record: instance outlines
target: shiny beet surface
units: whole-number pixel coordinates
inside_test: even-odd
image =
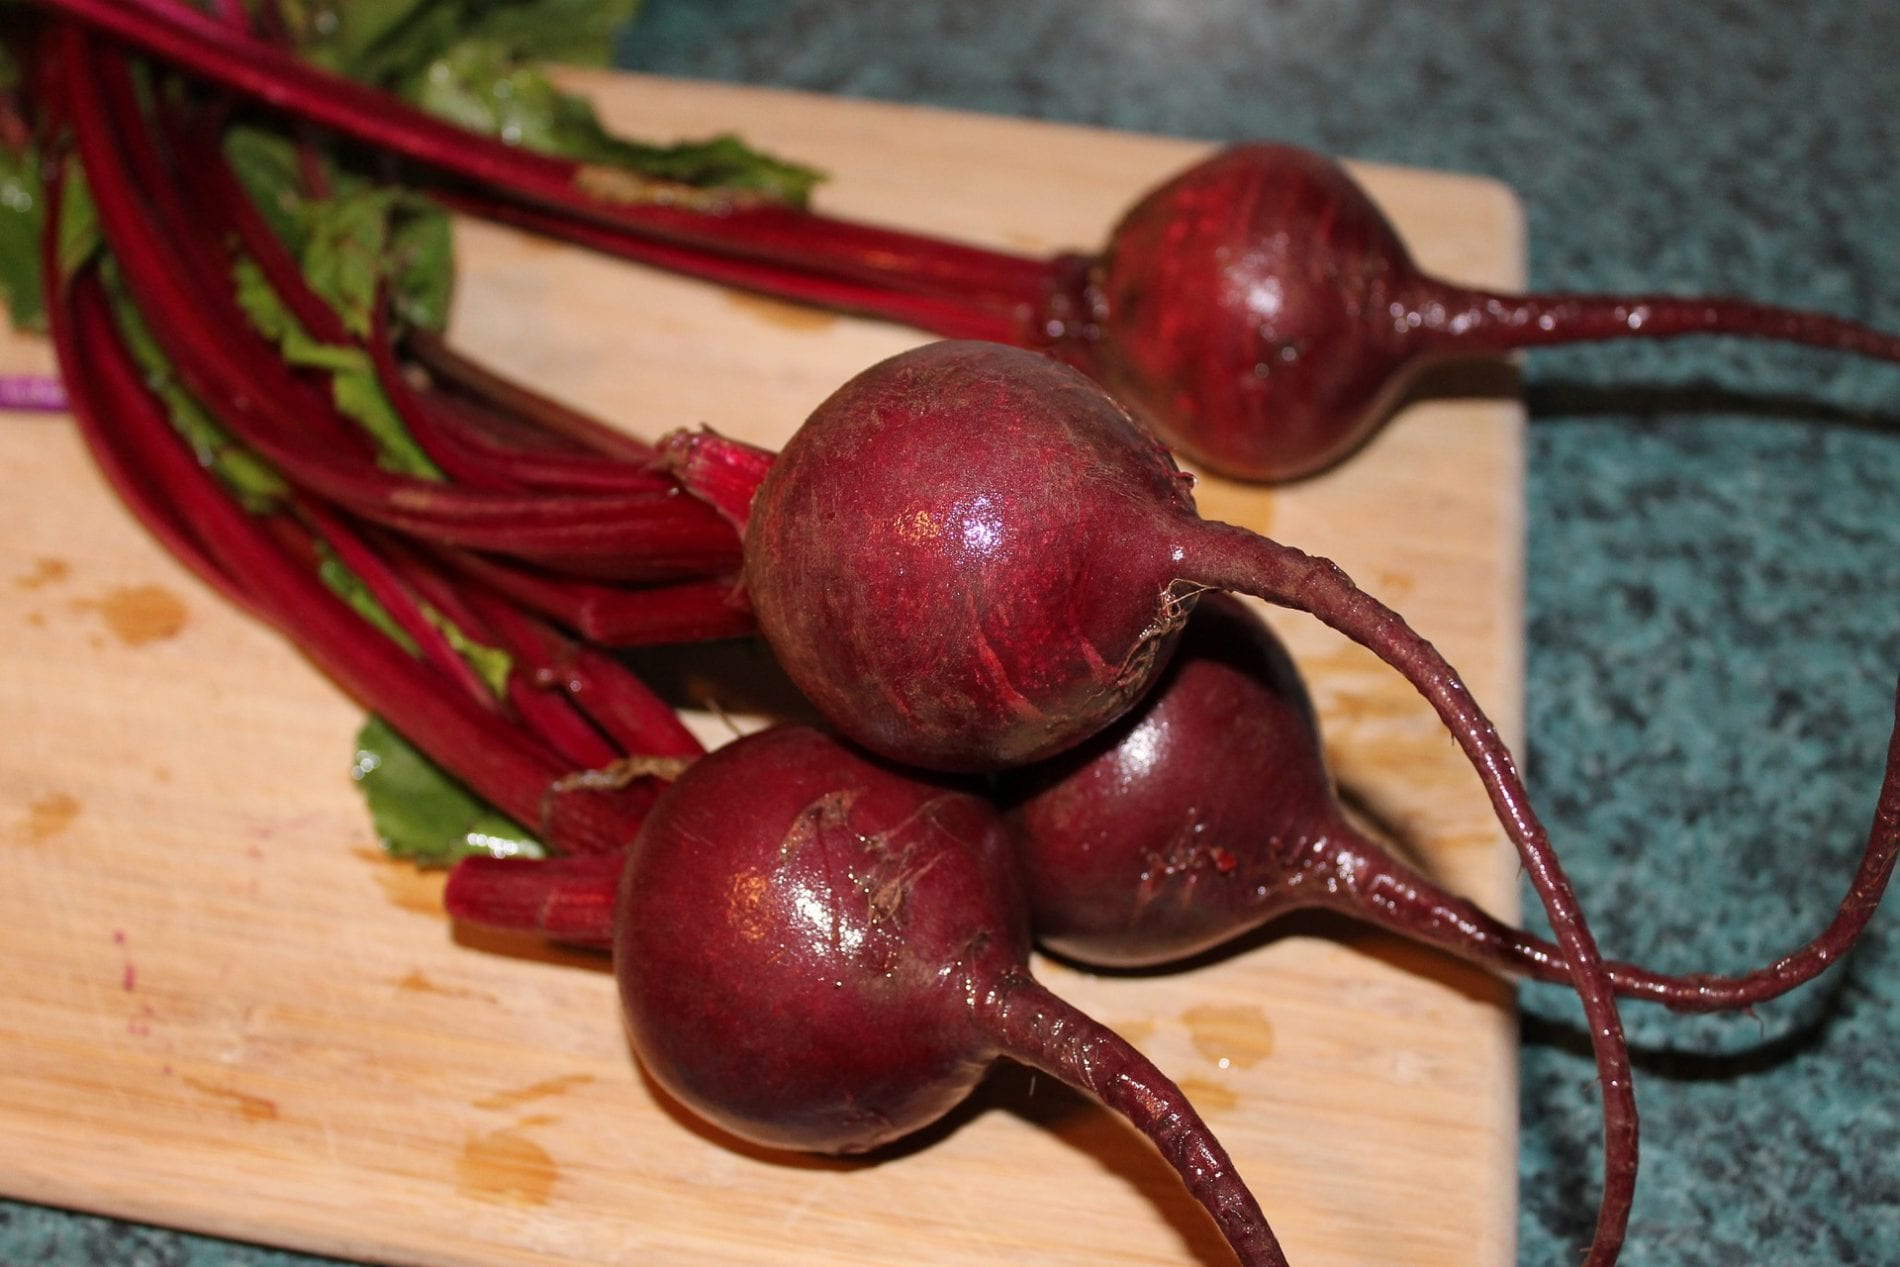
[[[1335,811],[1310,700],[1288,656],[1264,623],[1228,595],[1207,595],[1190,619],[1174,659],[1148,698],[1130,715],[1074,752],[1004,777],[1001,792],[1022,851],[1038,940],[1057,953],[1098,966],[1145,966],[1186,958],[1312,899],[1306,891],[1323,883]]]
[[[1395,402],[1421,349],[1406,318],[1420,302],[1422,277],[1395,231],[1355,181],[1321,155],[1287,146],[1253,145],[1230,148],[1182,173],[1143,198],[1121,219],[1097,265],[1102,380],[1182,453],[1238,479],[1282,480],[1309,474],[1336,462],[1368,437]]]
[[[1049,1073],[1120,1113],[1150,1139],[1248,1267],[1286,1267],[1257,1202],[1179,1088],[1114,1033],[1050,994],[1028,974],[1028,915],[1008,834],[989,802],[944,783],[888,766],[808,727],[780,726],[735,742],[696,762],[658,802],[635,840],[619,890],[614,946],[615,968],[633,1046],[652,1077],[695,1112],[740,1137],[768,1146],[854,1153],[894,1140],[938,1118],[968,1092],[994,1058],[1008,1057]]]
[[[902,761],[947,770],[995,769],[1038,759],[1070,747],[1119,715],[1146,689],[1190,603],[1173,588],[1175,553],[1161,524],[1193,520],[1188,483],[1160,446],[1093,382],[1048,358],[996,344],[945,341],[896,356],[858,375],[817,409],[775,461],[752,506],[746,537],[746,587],[762,631],[792,678],[836,726],[866,746]]]
[[[934,1120],[968,1093],[994,1055],[971,1014],[979,982],[999,977],[1027,954],[1026,921],[1013,853],[992,809],[977,797],[843,754],[835,741],[813,730],[783,727],[735,742],[696,763],[655,807],[640,832],[620,886],[614,950],[621,993],[636,1049],[645,1068],[674,1096],[735,1135],[767,1145],[841,1153],[872,1148]]]

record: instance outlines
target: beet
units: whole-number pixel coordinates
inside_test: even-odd
[[[1183,1094],[1122,1039],[1051,995],[1029,975],[1027,909],[1009,836],[989,802],[946,781],[924,778],[868,759],[814,729],[784,725],[739,740],[698,761],[658,800],[635,841],[619,890],[612,953],[632,1042],[646,1071],[674,1097],[727,1132],[770,1147],[852,1154],[874,1149],[933,1122],[966,1096],[997,1057],[1009,1057],[1060,1078],[1129,1118],[1175,1167],[1245,1264],[1285,1262],[1258,1206]]]
[[[1120,405],[1080,373],[1037,354],[996,344],[945,341],[891,357],[846,383],[813,413],[770,468],[753,502],[745,538],[745,578],[761,631],[794,681],[842,732],[895,760],[949,770],[998,769],[1073,747],[1126,711],[1149,687],[1198,592],[1227,588],[1309,612],[1388,661],[1426,697],[1474,764],[1543,904],[1586,1012],[1606,1103],[1605,1192],[1589,1263],[1613,1262],[1626,1224],[1636,1165],[1636,1119],[1626,1042],[1608,978],[1573,893],[1503,743],[1452,667],[1396,614],[1357,588],[1336,565],[1232,526],[1199,520],[1184,475]]]
[[[1338,911],[1491,968],[1556,981],[1569,977],[1559,950],[1444,890],[1356,828],[1340,808],[1324,763],[1314,710],[1292,660],[1266,623],[1236,599],[1211,594],[1201,599],[1164,678],[1135,712],[1070,754],[1004,775],[998,790],[1020,847],[1038,941],[1058,954],[1093,967],[1152,967],[1202,953],[1298,908]],[[1606,965],[1617,992],[1691,1012],[1752,1007],[1810,980],[1848,952],[1880,901],[1900,847],[1900,743],[1895,743],[1863,860],[1832,924],[1804,947],[1744,976],[1671,975],[1620,962]]]
[[[1093,324],[1081,336],[1102,346],[1079,354],[1088,368],[1184,454],[1222,474],[1244,479],[1281,480],[1308,475],[1338,462],[1370,437],[1421,370],[1446,360],[1490,357],[1534,345],[1720,333],[1808,344],[1890,361],[1900,360],[1900,338],[1832,317],[1726,298],[1648,295],[1507,294],[1454,285],[1421,270],[1386,217],[1345,169],[1317,153],[1283,144],[1233,146],[1187,169],[1144,197],[1122,218],[1093,267]]]

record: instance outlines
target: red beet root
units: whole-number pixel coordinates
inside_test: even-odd
[[[1320,155],[1290,146],[1260,144],[1232,147],[1180,174],[1142,199],[1120,222],[1094,269],[1097,351],[1082,353],[1099,377],[1179,450],[1222,474],[1254,480],[1287,480],[1331,466],[1367,439],[1420,370],[1438,361],[1486,357],[1541,344],[1722,333],[1803,343],[1888,360],[1900,360],[1900,339],[1837,319],[1730,299],[1652,295],[1501,294],[1452,285],[1421,271],[1379,208],[1343,169]]]
[[[1202,599],[1162,680],[1135,713],[1071,754],[1005,776],[1002,791],[1022,855],[1038,940],[1077,962],[1116,967],[1150,967],[1202,952],[1297,908],[1314,907],[1339,911],[1492,968],[1558,981],[1569,975],[1559,951],[1434,884],[1350,825],[1334,798],[1311,703],[1291,660],[1265,623],[1234,599],[1215,594]],[[1860,869],[1832,924],[1806,946],[1759,971],[1736,977],[1670,975],[1619,962],[1606,965],[1617,992],[1687,1011],[1738,1010],[1772,998],[1812,978],[1847,953],[1879,902],[1900,848],[1900,744],[1895,745]]]
[[[1626,1044],[1610,986],[1584,919],[1504,745],[1451,666],[1393,612],[1355,587],[1335,565],[1243,530],[1198,519],[1184,478],[1161,447],[1091,381],[1046,357],[989,343],[937,343],[889,359],[855,377],[817,409],[774,462],[753,503],[745,540],[746,580],[761,630],[792,678],[842,731],[895,759],[947,769],[997,769],[1072,747],[1120,715],[1147,690],[1197,591],[1228,588],[1309,612],[1391,663],[1429,700],[1477,770],[1547,912],[1588,1018],[1606,1104],[1606,1190],[1590,1264],[1614,1261],[1635,1181],[1636,1124]]]
[[[1027,912],[1008,835],[989,803],[969,793],[876,763],[812,729],[784,726],[736,742],[695,763],[654,807],[635,842],[620,888],[614,942],[615,967],[633,1043],[647,1072],[687,1106],[735,1135],[767,1146],[830,1152],[870,1150],[933,1122],[966,1096],[994,1060],[1005,1056],[1050,1073],[1128,1117],[1176,1168],[1245,1264],[1285,1262],[1258,1206],[1181,1092],[1124,1041],[1048,993],[1029,976]]]

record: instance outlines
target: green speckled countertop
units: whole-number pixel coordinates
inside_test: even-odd
[[[1545,288],[1723,290],[1900,326],[1900,5],[1862,0],[1543,3],[1459,0],[1417,6],[1352,0],[977,0],[899,5],[820,0],[649,0],[619,58],[629,68],[1217,139],[1276,137],[1359,158],[1487,173],[1515,187],[1528,215],[1531,282]],[[1530,405],[1528,775],[1607,950],[1674,970],[1754,963],[1826,917],[1867,828],[1900,669],[1900,370],[1763,345],[1704,342],[1535,352],[1525,371]],[[1900,1263],[1900,929],[1885,911],[1844,970],[1752,1018],[1686,1018],[1630,1007],[1645,1131],[1643,1172],[1625,1262],[1632,1267]],[[1597,1182],[1598,1114],[1576,1010],[1560,989],[1524,989],[1520,1261],[1564,1265],[1588,1238]],[[60,1267],[303,1267],[316,1259],[0,1202],[0,1263]]]

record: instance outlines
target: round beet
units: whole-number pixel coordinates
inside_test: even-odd
[[[1421,270],[1386,217],[1345,169],[1319,154],[1286,144],[1248,144],[1225,149],[1158,186],[1125,214],[1091,269],[1087,322],[1078,322],[1054,350],[1087,367],[1181,452],[1220,474],[1251,480],[1284,480],[1312,474],[1347,456],[1373,433],[1420,372],[1438,361],[1496,356],[1515,349],[1572,342],[1719,334],[1801,343],[1889,361],[1900,360],[1900,338],[1837,318],[1728,298],[1663,295],[1510,294],[1454,285]]]
[[[794,682],[849,736],[898,760],[945,770],[983,770],[1027,763],[1066,749],[1119,715],[1145,691],[1191,604],[1194,587],[1176,584],[1169,542],[1156,532],[1160,518],[1194,523],[1190,483],[1161,448],[1088,379],[1048,359],[992,344],[950,341],[892,358],[852,379],[824,402],[782,451],[758,489],[746,528],[746,588],[763,632]]]
[[[1267,626],[1235,599],[1218,594],[1203,596],[1184,632],[1176,655],[1153,691],[1132,713],[1081,746],[1048,762],[1003,773],[997,790],[1021,852],[1038,942],[1071,959],[1095,966],[1144,967],[1179,960],[1220,945],[1243,930],[1314,900],[1328,863],[1342,845],[1332,828],[1339,822],[1311,701],[1291,660]]]
[[[1354,827],[1335,799],[1308,693],[1284,647],[1257,614],[1227,595],[1209,595],[1197,607],[1163,680],[1132,714],[1072,753],[1004,776],[1000,789],[1021,852],[1037,937],[1045,946],[1075,961],[1098,966],[1149,967],[1201,953],[1297,908],[1332,909],[1489,967],[1548,980],[1569,979],[1561,951],[1444,890]],[[1624,962],[1606,965],[1617,992],[1685,1011],[1739,1010],[1777,996],[1817,976],[1851,949],[1881,899],[1900,850],[1900,742],[1895,742],[1858,872],[1831,923],[1806,945],[1756,971],[1734,976],[1664,974]]]
[[[652,1077],[689,1108],[740,1138],[773,1147],[847,1153],[875,1148],[931,1123],[962,1099],[999,1056],[1030,1064],[1088,1093],[1145,1132],[1216,1221],[1244,1264],[1285,1263],[1259,1207],[1181,1091],[1119,1037],[1049,994],[1029,975],[1027,910],[1008,833],[988,801],[955,786],[881,764],[810,728],[781,726],[734,742],[695,763],[657,802],[635,841],[619,889],[613,944],[615,969],[633,1046]]]
[[[1428,345],[1407,320],[1426,297],[1426,281],[1388,221],[1346,172],[1316,153],[1287,146],[1256,145],[1227,149],[1146,194],[1118,223],[1096,265],[1100,339],[1099,376],[1177,449],[1223,475],[1273,481],[1305,475],[1331,464],[1362,442],[1391,408]]]

